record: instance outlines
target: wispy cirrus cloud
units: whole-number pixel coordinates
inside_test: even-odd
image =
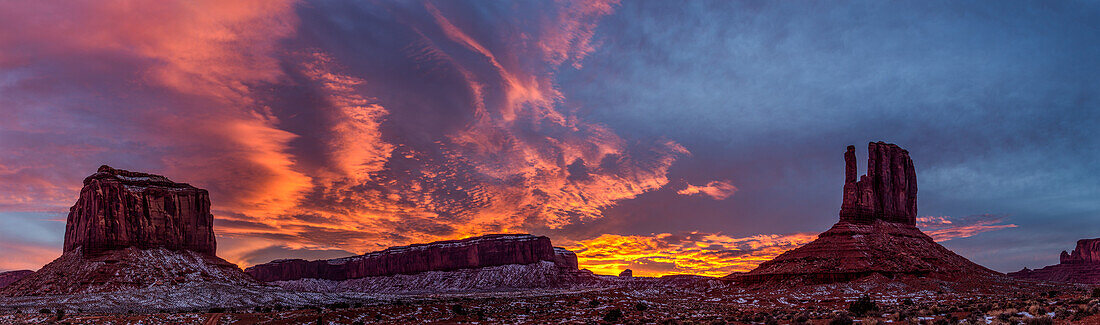
[[[688,183],[684,189],[677,191],[677,194],[684,195],[698,195],[700,194],[708,196],[716,200],[723,200],[733,195],[738,191],[737,187],[733,185],[728,181],[711,181],[704,185],[699,186]]]
[[[1017,227],[1017,225],[1004,223],[1005,217],[1000,215],[985,214],[960,217],[940,216],[932,216],[918,217],[916,221],[919,228],[938,242],[946,241],[958,238],[970,237],[985,232],[1009,228]]]

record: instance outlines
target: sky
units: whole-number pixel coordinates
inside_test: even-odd
[[[1100,3],[1089,1],[874,1],[786,2],[750,1],[287,1],[107,1],[0,1],[0,249],[0,270],[36,269],[61,254],[65,217],[78,195],[82,179],[103,165],[158,174],[210,190],[219,256],[245,267],[281,258],[335,258],[402,245],[496,233],[533,233],[577,252],[582,266],[604,275],[631,268],[635,275],[697,274],[719,276],[744,270],[810,241],[838,220],[846,145],[855,145],[863,169],[868,141],[894,142],[911,153],[918,176],[918,225],[947,248],[1001,273],[1056,264],[1059,251],[1072,249],[1077,239],[1100,237],[1100,41]]]

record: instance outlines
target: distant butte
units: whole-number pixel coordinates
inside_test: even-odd
[[[1075,249],[1070,254],[1062,250],[1059,264],[1047,266],[1040,269],[1032,270],[1025,268],[1020,271],[1008,273],[1011,277],[1024,280],[1045,281],[1090,284],[1100,284],[1100,238],[1094,239],[1082,239],[1077,241]]]
[[[844,156],[846,162],[844,193],[838,222],[814,241],[796,249],[786,252],[746,273],[729,275],[725,279],[745,284],[780,282],[793,282],[814,284],[850,281],[874,275],[890,278],[903,277],[936,278],[941,280],[976,279],[998,275],[998,273],[976,264],[946,249],[915,227],[917,186],[915,169],[907,151],[895,145],[882,142],[868,143],[868,173],[857,179],[855,146],[848,146]]]
[[[20,270],[16,271],[12,271],[0,272],[0,288],[5,287],[33,273],[33,271],[27,270]]]

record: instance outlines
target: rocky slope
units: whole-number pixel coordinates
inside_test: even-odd
[[[297,259],[291,260],[279,260],[251,267],[244,271],[257,279],[265,282],[294,280],[306,278],[330,280],[341,280],[402,274],[412,274],[431,271],[449,271],[507,265],[524,265],[547,261],[564,271],[577,271],[577,257],[571,251],[553,247],[548,237],[522,234],[493,234],[459,240],[444,241],[389,248],[378,252],[337,259],[309,261]]]
[[[558,265],[549,261],[541,261],[529,264],[513,264],[446,271],[430,271],[413,274],[401,274],[386,276],[371,276],[340,281],[334,280],[307,278],[285,281],[276,281],[271,283],[284,288],[297,291],[318,292],[348,292],[402,294],[426,294],[490,292],[545,288],[558,288],[597,283],[598,279],[590,273],[580,272],[562,272]]]
[[[869,144],[868,174],[856,179],[854,146],[849,146],[845,154],[846,166],[844,193],[839,222],[812,242],[782,254],[747,273],[730,275],[725,279],[745,284],[768,283],[780,281],[816,284],[823,283],[845,282],[874,275],[889,279],[899,277],[928,277],[950,281],[998,276],[998,273],[978,265],[946,249],[915,227],[916,207],[916,178],[913,164],[906,151],[895,145],[879,142]]]
[[[1072,253],[1061,252],[1059,264],[1047,266],[1040,269],[1032,270],[1025,268],[1020,271],[1008,273],[1007,275],[1019,279],[1039,281],[1046,281],[1091,284],[1100,284],[1100,238],[1094,239],[1080,239]]]
[[[36,272],[0,290],[0,293],[12,295],[50,295],[122,291],[161,285],[171,285],[191,282],[214,283],[229,285],[247,285],[257,283],[235,265],[213,256],[185,250],[175,251],[162,248],[140,249],[131,247],[123,249],[109,251],[88,257],[83,256],[79,248],[65,253]]]
[[[175,250],[184,250],[211,255],[215,254],[216,245],[212,228],[213,220],[207,191],[182,183],[176,183],[163,176],[115,169],[105,165],[99,168],[96,173],[84,179],[79,198],[67,217],[64,251],[69,252],[81,247],[84,254],[93,255],[128,247],[148,248],[159,247]]]
[[[12,271],[0,272],[0,288],[3,288],[31,274],[34,271],[26,270],[20,270],[16,271]]]
[[[260,285],[236,266],[214,255],[216,246],[212,228],[212,219],[207,191],[186,184],[173,182],[162,176],[128,171],[102,166],[92,175],[84,179],[84,186],[67,219],[64,250],[62,256],[33,273],[1,289],[0,295],[15,296],[66,295],[122,291],[161,286],[193,284],[236,286]]]

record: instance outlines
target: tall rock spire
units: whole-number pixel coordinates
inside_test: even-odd
[[[907,151],[895,145],[882,142],[873,142],[868,144],[868,167],[867,174],[857,178],[855,146],[848,146],[845,155],[845,176],[844,195],[840,213],[840,220],[854,223],[868,223],[879,220],[910,225],[915,225],[917,188],[915,169]]]

